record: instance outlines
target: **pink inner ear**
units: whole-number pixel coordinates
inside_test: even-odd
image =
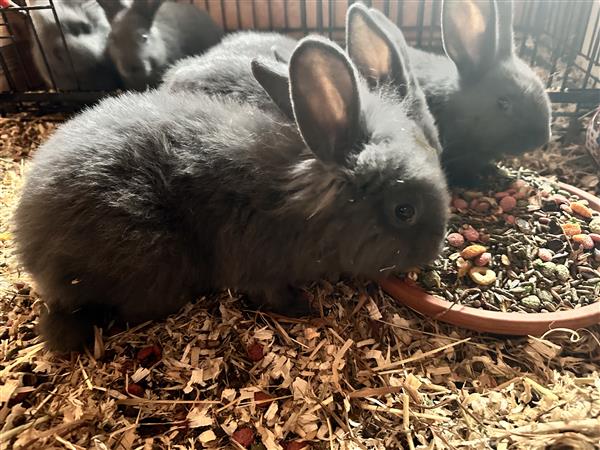
[[[462,49],[468,56],[471,61],[475,63],[479,61],[486,56],[481,53],[485,50],[484,39],[488,26],[487,20],[490,16],[489,6],[489,2],[483,2],[470,0],[461,0],[461,6],[454,6],[450,19],[455,33],[458,38],[458,42],[450,40],[449,45],[453,54],[461,53],[461,49],[457,47],[462,45]]]
[[[356,14],[351,24],[352,32],[350,36],[352,48],[352,57],[354,62],[358,66],[365,77],[373,77],[378,80],[390,74],[392,64],[391,59],[390,50],[387,44],[369,25],[361,15]]]
[[[310,68],[305,75],[309,92],[306,93],[312,112],[318,117],[323,129],[338,130],[348,125],[348,106],[351,99],[344,98],[344,94],[353,93],[353,82],[347,74],[347,69],[341,62],[327,58],[320,54],[314,54],[309,57],[310,63],[306,66]]]
[[[322,120],[326,125],[327,128],[333,128],[344,122],[345,115],[344,113],[345,109],[343,99],[331,80],[324,78],[322,82],[320,91],[318,96],[316,95],[310,99],[312,111],[322,111]],[[323,108],[324,103],[327,107]]]

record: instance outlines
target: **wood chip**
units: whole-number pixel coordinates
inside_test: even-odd
[[[2,364],[0,371],[0,447],[18,450],[41,449],[149,450],[153,448],[242,448],[230,438],[241,429],[257,448],[281,449],[286,442],[308,442],[310,447],[332,450],[406,448],[484,448],[492,442],[499,448],[559,448],[567,437],[585,450],[600,440],[599,325],[585,330],[551,330],[544,336],[513,339],[473,333],[419,315],[388,298],[376,284],[356,280],[322,281],[305,287],[320,311],[319,317],[298,320],[250,311],[242,296],[230,290],[204,296],[163,321],[142,323],[109,337],[105,330],[97,333],[94,353],[63,357],[49,353],[31,333],[37,325],[42,304],[34,283],[15,260],[11,218],[34,148],[56,128],[56,116],[38,118],[21,114],[0,119],[0,152],[0,357]],[[586,180],[584,170],[591,170],[578,146],[557,147],[553,143],[528,163],[555,167],[569,181]],[[138,351],[157,345],[159,362],[138,361]],[[275,398],[264,408],[258,408],[253,400],[256,392],[267,392]],[[132,398],[125,392],[128,382],[143,385],[143,397]],[[250,362],[246,349],[254,342],[263,349],[259,360]],[[515,265],[506,254],[502,264]],[[599,182],[592,186],[600,193]]]

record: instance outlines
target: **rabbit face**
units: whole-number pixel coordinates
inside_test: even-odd
[[[407,115],[406,105],[382,102],[380,91],[370,92],[366,89],[361,91],[362,110],[356,125],[356,140],[344,145],[345,158],[325,164],[320,160],[311,160],[295,167],[295,172],[289,187],[291,201],[286,206],[296,212],[301,219],[321,231],[317,243],[321,257],[316,261],[338,269],[331,271],[371,277],[379,277],[409,269],[414,266],[429,263],[439,255],[446,228],[448,197],[446,185],[436,151],[425,139],[421,129]]]
[[[129,88],[138,90],[142,90],[149,84],[152,77],[153,69],[152,59],[147,46],[149,36],[147,31],[141,30],[134,33],[127,31],[121,33],[118,27],[113,29],[113,33],[111,34],[109,47],[111,56],[118,70],[126,81]],[[118,45],[114,44],[118,41]]]
[[[518,58],[512,58],[492,67],[478,82],[464,82],[459,94],[450,98],[443,118],[440,122],[444,146],[453,160],[461,159],[470,164],[479,160],[483,163],[501,154],[518,154],[542,146],[550,140],[551,112],[548,97],[542,84],[531,68]]]
[[[162,40],[156,36],[153,26],[155,16],[162,5],[161,0],[136,0],[129,2],[122,0],[100,0],[100,3],[111,23],[108,47],[110,55],[128,88],[138,90],[143,90],[149,85],[157,84],[162,74],[157,70],[165,58],[166,51]]]
[[[305,143],[316,159],[307,159],[293,166],[282,211],[295,216],[319,232],[316,264],[323,262],[331,271],[377,277],[429,262],[439,254],[446,227],[448,195],[436,148],[429,143],[421,125],[409,116],[413,106],[412,98],[390,89],[388,83],[371,83],[371,87],[356,73],[349,59],[335,46],[314,38],[303,40],[292,54],[289,67],[289,89],[285,89],[285,77],[275,71],[257,76],[258,66],[254,63],[253,70],[256,78],[283,111],[290,109]],[[366,64],[360,69],[372,74],[375,67],[381,79],[400,76],[395,71],[401,67],[396,53],[385,51],[379,54],[393,57],[369,61],[360,55],[360,47],[348,52]],[[281,107],[281,99],[291,91],[289,107]]]
[[[472,184],[479,168],[504,154],[518,154],[543,145],[550,139],[551,105],[541,81],[527,65],[515,55],[513,45],[512,0],[444,0],[442,4],[442,35],[444,47],[448,59],[407,47],[402,31],[382,13],[373,8],[369,10],[371,17],[390,33],[400,49],[406,49],[413,59],[418,77],[427,91],[427,100],[435,116],[443,150],[443,163],[452,182]],[[424,130],[430,125],[424,120]]]
[[[367,139],[349,168],[351,197],[348,210],[354,207],[362,211],[353,213],[360,217],[369,217],[370,224],[349,234],[362,244],[363,273],[376,268],[378,273],[371,272],[370,276],[380,276],[390,272],[405,270],[412,266],[429,263],[439,255],[446,227],[448,199],[445,180],[441,170],[436,149],[427,141],[420,125],[414,122],[407,113],[407,104],[389,104],[383,107],[378,94],[365,95],[364,123]],[[350,211],[347,222],[352,223]]]
[[[130,20],[116,21],[113,25],[112,31],[109,40],[109,46],[111,57],[115,63],[120,74],[121,73],[129,88],[140,90],[144,89],[150,82],[153,70],[152,58],[157,52],[159,48],[155,47],[151,50],[149,45],[150,31],[144,23],[138,16],[132,16]]]

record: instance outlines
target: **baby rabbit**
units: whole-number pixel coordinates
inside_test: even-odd
[[[223,32],[212,20],[208,14],[191,4],[157,0],[133,0],[129,9],[122,0],[98,0],[104,9],[111,23],[112,29],[109,38],[109,52],[127,88],[139,90],[158,85],[165,70],[176,61],[187,56],[201,53],[220,41]]]
[[[31,31],[32,55],[35,66],[48,87],[63,90],[110,90],[118,87],[120,83],[119,77],[106,51],[110,26],[103,11],[95,0],[62,0],[53,3],[64,35],[64,41],[51,9],[32,10],[30,14],[37,35]],[[48,0],[29,0],[29,6],[49,6]]]
[[[513,44],[512,1],[444,0],[442,6],[442,31],[444,47],[447,57],[409,48],[410,63],[426,95],[430,109],[436,119],[443,148],[442,160],[451,184],[471,185],[476,181],[476,175],[490,168],[489,163],[505,154],[519,154],[543,145],[549,141],[551,113],[550,103],[541,80],[515,53]],[[372,17],[393,36],[400,47],[405,41],[401,31],[380,11],[371,8]]]
[[[430,261],[438,255],[446,228],[448,196],[445,180],[435,150],[427,144],[419,125],[406,115],[410,105],[385,84],[370,91],[340,47],[322,38],[308,37],[299,42],[289,62],[289,100],[295,119],[289,122],[252,105],[214,96],[157,90],[106,99],[60,127],[35,155],[15,217],[15,234],[21,261],[34,278],[49,310],[41,316],[41,331],[51,349],[62,351],[80,348],[92,339],[92,326],[108,316],[132,323],[166,316],[200,293],[227,287],[248,293],[254,301],[287,314],[302,314],[308,309],[295,294],[294,286],[311,280],[343,274],[378,277]],[[375,75],[385,80],[406,76],[403,62],[391,40],[364,27],[365,38],[376,42],[377,53],[369,46],[354,46],[354,53],[369,50],[360,60],[373,62]],[[260,79],[268,80],[271,72],[266,69]]]
[[[182,91],[191,92],[202,92],[213,95],[222,95],[240,101],[252,103],[264,109],[276,112],[283,108],[285,113],[293,120],[293,115],[289,106],[289,96],[282,95],[277,98],[285,100],[283,105],[276,105],[254,76],[251,69],[252,60],[260,56],[263,61],[268,61],[271,69],[277,68],[284,78],[271,78],[284,82],[279,86],[287,91],[287,64],[277,64],[274,53],[275,45],[290,52],[295,48],[297,41],[281,34],[266,32],[241,31],[228,35],[218,44],[202,55],[189,57],[181,60],[171,67],[165,74],[161,88],[174,92]]]

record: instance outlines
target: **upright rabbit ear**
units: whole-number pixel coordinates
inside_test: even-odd
[[[403,97],[408,93],[410,82],[409,75],[400,52],[390,37],[388,33],[371,15],[368,9],[362,4],[356,3],[349,8],[347,14],[347,50],[350,57],[363,77],[367,80],[369,86],[373,87],[386,82],[391,82],[398,88],[399,94]]]
[[[408,45],[406,42],[404,35],[397,25],[382,12],[380,10],[370,7],[369,12],[374,21],[376,21],[381,28],[385,30],[390,37],[394,42],[406,62],[408,59]]]
[[[500,59],[507,59],[513,56],[514,52],[513,25],[513,4],[512,0],[504,0],[502,1],[496,2],[497,13],[498,17],[498,40],[497,57]]]
[[[447,55],[453,60],[462,76],[468,77],[479,76],[487,70],[495,59],[497,36],[496,11],[494,0],[443,0],[442,9],[442,30],[443,44]]]
[[[99,4],[104,11],[107,19],[110,22],[112,22],[115,16],[121,11],[125,9],[130,5],[124,0],[97,0]]]
[[[321,38],[310,37],[302,39],[291,56],[289,69],[290,75],[290,90],[296,122],[303,138],[315,155],[323,161],[344,164],[360,138],[360,101],[356,74],[352,64],[338,46]]]
[[[288,75],[285,71],[278,68],[274,64],[258,59],[254,59],[251,63],[252,72],[255,78],[282,112],[291,120],[295,120],[291,102],[289,90],[289,80]]]

